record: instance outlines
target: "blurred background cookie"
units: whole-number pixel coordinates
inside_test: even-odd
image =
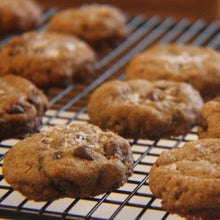
[[[220,58],[217,52],[208,48],[202,47],[195,47],[187,45],[180,45],[168,44],[166,45],[156,45],[145,51],[135,56],[128,65],[126,71],[126,75],[127,79],[140,78],[153,81],[154,80],[166,80],[181,81],[189,83],[195,88],[200,91],[203,98],[208,99],[215,97],[220,93]]]
[[[88,124],[72,124],[67,125],[44,128],[41,132],[16,144],[9,152],[6,157],[3,164],[3,171],[6,181],[10,183],[14,189],[19,191],[29,199],[39,201],[48,201],[64,197],[71,197],[82,198],[90,196],[94,196],[102,193],[109,192],[121,186],[126,182],[128,178],[133,172],[133,158],[129,143],[124,139],[113,133],[103,131],[96,126]]]
[[[198,131],[199,138],[220,138],[220,97],[216,97],[216,98],[205,103],[202,109],[201,114],[201,119]]]
[[[56,33],[40,32],[29,32],[13,38],[13,40],[0,51],[0,75],[14,74],[22,76],[32,81],[39,87],[48,88],[52,86],[66,86],[71,84],[76,81],[86,81],[89,76],[93,73],[96,60],[95,52],[84,42],[75,37]]]
[[[13,75],[8,75],[6,76],[0,77],[0,140],[11,138],[18,138],[23,137],[27,134],[34,133],[41,124],[43,114],[48,108],[48,102],[46,96],[37,87],[27,80],[21,77]]]
[[[42,17],[42,9],[35,1],[31,0],[1,0],[0,3],[0,33],[22,31],[28,30],[37,26],[41,21]]]
[[[196,90],[189,84],[181,82],[165,81],[150,81],[139,79],[134,80],[124,81],[113,80],[103,84],[91,95],[88,105],[88,113],[90,118],[90,122],[95,124],[103,128],[111,130],[127,138],[141,138],[156,139],[160,137],[168,137],[186,134],[190,130],[191,126],[198,122],[200,116],[200,112],[203,105],[203,101],[198,91]]]
[[[97,49],[101,49],[107,47],[116,45],[127,37],[129,33],[128,29],[126,27],[126,18],[122,11],[118,8],[114,6],[101,4],[89,4],[76,8],[66,9],[59,12],[53,16],[49,23],[48,30],[49,31],[64,33],[75,35],[79,37],[84,40]]]

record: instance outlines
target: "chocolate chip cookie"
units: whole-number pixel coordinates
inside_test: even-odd
[[[126,20],[125,16],[120,9],[114,6],[103,4],[88,4],[77,8],[66,9],[61,11],[54,15],[49,23],[48,30],[58,32],[70,34],[75,35],[79,37],[87,42],[92,46],[96,48],[100,48],[117,45],[117,43],[123,40],[128,36],[129,32],[126,26]]]
[[[167,152],[163,152],[151,168],[150,172],[149,185],[151,190],[155,196],[162,199],[162,208],[172,213],[176,213],[188,219],[220,219],[220,168],[219,170],[220,162],[220,139],[204,139],[187,143],[181,148],[173,149]]]
[[[42,9],[35,1],[31,0],[1,0],[0,3],[0,33],[12,32],[19,31],[25,31],[35,27],[41,22],[42,18]]]
[[[145,51],[141,53],[136,55],[131,61],[127,67],[126,71],[126,75],[127,79],[140,78],[153,81],[154,80],[167,80],[180,81],[187,82],[193,85],[193,87],[200,91],[201,95],[207,100],[220,94],[220,58],[217,52],[213,50],[203,47],[195,47],[187,45],[179,45],[169,44],[167,45],[156,45]]]
[[[45,128],[39,133],[35,134],[31,137],[24,140],[18,143],[10,149],[3,163],[3,173],[6,180],[14,189],[19,191],[29,199],[39,201],[53,200],[64,197],[77,197],[81,198],[89,196],[93,196],[114,190],[123,185],[127,180],[133,171],[133,158],[129,143],[121,137],[109,131],[105,132],[96,126],[89,124],[72,124]]]
[[[198,131],[199,138],[220,138],[220,97],[216,97],[216,98],[205,103],[202,109],[201,114],[201,119]]]
[[[134,80],[122,81],[115,80],[107,82],[101,86],[92,94],[88,104],[88,113],[90,117],[90,122],[103,128],[111,130],[126,138],[141,138],[156,139],[162,137],[167,137],[181,135],[187,133],[192,125],[198,122],[200,116],[200,112],[203,105],[203,101],[198,91],[196,90],[189,84],[181,82],[163,81],[149,81],[138,79]]]
[[[0,140],[11,138],[18,138],[23,137],[27,134],[30,134],[36,131],[42,121],[42,116],[48,107],[48,102],[46,96],[37,87],[27,80],[21,77],[12,75],[8,75],[6,76],[0,77]]]
[[[72,84],[73,82],[86,81],[89,76],[93,73],[96,60],[95,52],[84,42],[72,36],[55,33],[37,32],[29,32],[15,38],[0,51],[0,75],[14,74],[22,76],[35,83],[38,87],[47,88],[53,86],[66,86]]]

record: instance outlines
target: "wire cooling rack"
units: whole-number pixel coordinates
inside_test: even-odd
[[[79,199],[66,198],[50,202],[34,202],[28,200],[15,191],[6,183],[2,174],[2,165],[6,152],[20,140],[14,139],[7,140],[0,142],[0,217],[6,217],[12,219],[119,219],[127,220],[134,219],[146,219],[151,220],[160,219],[177,220],[182,218],[165,212],[161,207],[161,200],[155,198],[149,189],[148,179],[150,168],[159,156],[161,152],[177,147],[182,146],[185,142],[197,139],[197,126],[195,125],[187,135],[168,139],[161,139],[154,141],[145,139],[129,140],[131,145],[135,161],[134,168],[134,173],[124,186],[110,193],[104,194],[93,198]],[[49,99],[50,108],[45,114],[42,127],[46,126],[53,126],[59,124],[67,124],[75,122],[80,123],[86,123],[89,119],[87,112],[87,103],[92,92],[100,85],[104,82],[111,79],[124,79],[124,71],[126,65],[134,55],[156,43],[163,44],[169,43],[186,44],[209,47],[220,51],[220,25],[218,21],[214,21],[209,23],[202,19],[193,22],[186,18],[180,20],[170,17],[162,20],[159,16],[147,17],[140,15],[129,20],[128,27],[132,33],[129,37],[116,48],[107,54],[101,56],[96,66],[96,73],[89,83],[85,84],[73,84],[64,89],[54,88],[48,91],[47,95]],[[0,46],[4,46],[13,36],[0,41]],[[46,14],[49,16],[57,11],[53,9]],[[44,29],[48,26],[46,24],[39,29]]]

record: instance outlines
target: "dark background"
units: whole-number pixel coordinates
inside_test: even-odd
[[[220,19],[220,0],[109,0],[105,1],[99,0],[94,1],[90,0],[85,1],[73,0],[36,0],[46,9],[52,6],[58,6],[59,9],[74,7],[78,7],[84,3],[89,3],[93,2],[100,3],[107,3],[112,4],[119,7],[124,11],[132,16],[139,14],[143,14],[147,16],[159,15],[163,18],[170,16],[173,16],[178,19],[180,18],[187,17],[195,20],[199,18],[203,18],[209,21],[217,19]]]

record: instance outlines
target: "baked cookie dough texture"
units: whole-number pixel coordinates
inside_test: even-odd
[[[127,79],[141,78],[152,81],[159,80],[169,80],[181,82],[185,82],[189,83],[196,89],[200,92],[203,98],[207,100],[217,96],[220,92],[220,57],[217,52],[211,49],[203,47],[198,47],[185,45],[166,44],[168,45],[155,45],[141,53],[137,54],[131,61],[128,65],[126,69],[126,75]]]
[[[198,91],[196,90],[189,84],[181,82],[165,81],[150,81],[139,79],[135,79],[133,80],[123,81],[115,80],[107,82],[97,88],[91,96],[88,105],[88,113],[90,118],[90,122],[99,126],[102,128],[111,130],[126,138],[140,138],[155,139],[163,137],[168,137],[186,134],[190,130],[191,126],[198,122],[200,117],[200,112],[203,105],[203,101]]]
[[[2,48],[0,52],[0,76],[10,74],[23,76],[23,77],[28,79],[34,83],[39,87],[44,88],[48,88],[52,86],[66,86],[72,84],[73,82],[86,81],[91,76],[94,71],[94,65],[96,61],[96,56],[93,50],[84,42],[75,37],[58,33],[38,32],[32,31],[34,32],[28,32],[20,36],[14,37],[10,43]]]
[[[202,109],[201,114],[201,119],[199,124],[198,133],[199,138],[220,138],[220,97],[216,97],[216,98],[205,103]]]
[[[130,145],[126,140],[111,132],[105,132],[96,126],[89,124],[73,124],[65,126],[45,127],[41,132],[17,143],[8,153],[3,164],[3,173],[6,180],[14,189],[19,191],[30,200],[43,201],[53,200],[64,197],[73,197],[82,198],[90,196],[95,196],[99,194],[112,191],[123,185],[131,175],[133,171],[133,156],[131,150]]]
[[[149,185],[151,190],[156,197],[162,199],[162,206],[164,210],[181,215],[187,219],[220,219],[220,168],[219,170],[220,162],[220,139],[204,139],[186,143],[182,148],[178,148],[163,152],[151,168],[150,172]]]
[[[11,75],[7,75],[0,78],[0,140],[11,138],[21,138],[27,135],[29,135],[37,131],[37,128],[41,125],[42,121],[42,117],[49,106],[47,98],[36,86],[29,81],[19,76]]]

